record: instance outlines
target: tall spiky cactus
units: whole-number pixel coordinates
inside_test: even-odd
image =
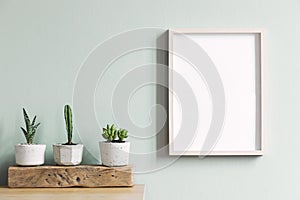
[[[72,111],[70,106],[69,105],[65,105],[64,110],[64,114],[66,126],[68,141],[66,144],[70,145],[74,144],[72,142],[72,133],[73,129],[72,120]]]
[[[26,126],[26,131],[25,129],[21,127],[21,129],[23,132],[27,142],[27,144],[32,144],[33,142],[34,137],[36,132],[36,130],[40,124],[41,123],[35,124],[36,118],[36,116],[35,115],[31,124],[31,120],[30,120],[28,115],[25,109],[23,107],[23,112],[25,124]]]

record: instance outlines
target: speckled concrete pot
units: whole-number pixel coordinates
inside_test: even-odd
[[[44,144],[16,144],[15,147],[15,155],[16,163],[17,165],[26,166],[35,166],[42,165],[44,164],[45,156],[46,145]]]
[[[81,163],[82,159],[83,150],[83,146],[82,144],[70,145],[59,144],[55,144],[53,145],[53,149],[54,161],[59,165],[78,165]]]
[[[119,143],[115,143],[107,142],[100,141],[102,142],[99,142],[100,152],[101,156],[102,164],[106,166],[123,166],[128,165],[129,161],[130,142]]]

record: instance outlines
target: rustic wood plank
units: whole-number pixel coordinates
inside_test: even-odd
[[[103,188],[16,188],[0,188],[0,199],[3,200],[16,200],[14,199],[23,200],[68,200],[66,199],[79,200],[85,199],[94,200],[140,200],[144,199],[145,185],[136,185],[132,187]]]
[[[13,188],[17,188],[52,187],[56,188],[65,187],[128,187],[134,185],[133,180],[133,170],[132,166],[114,167],[110,167],[91,165],[82,165],[78,166],[45,166],[27,167],[13,166],[9,167],[8,172],[8,187]]]

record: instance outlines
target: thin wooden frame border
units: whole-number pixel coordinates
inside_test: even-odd
[[[264,48],[264,30],[260,29],[233,29],[229,30],[219,29],[169,29],[168,34],[169,38],[168,43],[169,47],[168,58],[169,69],[173,69],[173,36],[175,33],[184,34],[221,34],[258,34],[260,40],[259,44],[260,49],[259,60],[259,69],[256,73],[256,79],[259,78],[258,89],[260,91],[257,100],[259,100],[259,104],[256,109],[259,110],[259,120],[260,126],[259,131],[256,131],[256,134],[261,133],[256,138],[256,140],[260,140],[260,149],[252,151],[213,151],[209,152],[193,151],[189,151],[181,152],[174,151],[173,134],[173,96],[171,92],[170,93],[170,88],[173,89],[173,70],[169,70],[168,74],[169,76],[169,131],[169,155],[176,155],[199,156],[203,155],[208,156],[259,156],[264,155],[265,150],[264,121],[264,95],[264,66],[263,56]],[[257,81],[256,86],[257,88]]]

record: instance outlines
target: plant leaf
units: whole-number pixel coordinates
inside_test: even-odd
[[[41,123],[39,123],[33,126],[34,132],[36,130]]]
[[[23,112],[25,124],[26,126],[27,132],[29,132],[30,126],[31,125],[29,117],[25,109],[23,107]]]
[[[25,129],[21,127],[20,127],[22,131],[23,132],[25,137],[27,138],[27,133]]]
[[[33,127],[34,125],[36,120],[36,116],[34,116],[34,118],[31,124]]]

